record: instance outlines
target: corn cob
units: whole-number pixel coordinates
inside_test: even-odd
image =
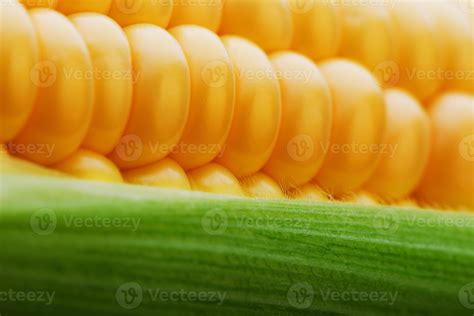
[[[20,134],[17,127],[2,133],[4,143],[14,137],[15,146],[31,143],[53,143],[58,147],[50,157],[27,153],[22,155],[35,162],[47,165],[56,164],[69,156],[81,146],[110,157],[121,169],[140,168],[170,156],[186,170],[203,166],[215,159],[238,178],[247,178],[262,169],[276,180],[288,194],[313,180],[332,196],[343,197],[363,188],[388,201],[402,201],[415,190],[427,162],[429,143],[427,123],[419,106],[421,130],[413,126],[413,136],[396,139],[387,145],[402,146],[405,139],[417,139],[417,143],[406,140],[407,149],[398,151],[398,156],[381,158],[378,152],[367,154],[334,154],[332,146],[354,143],[377,147],[402,129],[393,124],[409,124],[405,113],[398,123],[394,112],[411,103],[414,110],[416,101],[402,91],[386,91],[387,114],[383,106],[382,92],[376,82],[385,87],[387,82],[347,60],[327,60],[317,66],[299,54],[279,53],[269,56],[273,64],[271,70],[267,58],[256,46],[235,36],[219,39],[210,32],[196,26],[184,26],[171,29],[169,34],[158,27],[142,25],[126,27],[124,35],[112,21],[102,15],[87,13],[70,16],[71,23],[52,11],[32,10],[31,16],[38,33],[42,61],[60,47],[61,43],[50,41],[46,20],[51,20],[67,29],[69,33],[51,29],[51,34],[64,37],[63,46],[77,46],[79,65],[61,63],[46,66],[55,71],[75,71],[82,73],[97,71],[116,71],[122,74],[119,80],[95,80],[95,90],[88,79],[66,80],[64,85],[30,88],[40,90],[32,115],[25,109],[16,125],[24,127]],[[217,3],[205,11],[223,8],[223,24],[220,28],[220,34],[233,33],[248,36],[267,51],[291,46],[315,59],[324,58],[308,52],[317,50],[327,58],[339,53],[361,63],[370,69],[379,65],[380,61],[399,58],[401,86],[409,89],[423,101],[434,93],[440,85],[440,80],[410,80],[406,76],[407,70],[420,69],[427,72],[446,63],[448,69],[469,69],[469,21],[461,11],[446,3],[426,9],[415,3],[398,5],[393,8],[343,5],[342,9],[333,4],[318,2],[305,6],[290,1],[286,6],[280,2],[268,10],[275,10],[285,17],[272,24],[255,16],[249,16],[250,23],[236,13],[253,14],[260,11],[247,8],[262,5],[255,1]],[[120,1],[114,1],[109,13],[123,26],[140,21],[165,26],[169,21],[146,20],[151,16],[166,11],[164,3],[147,2],[136,4],[134,12],[123,12]],[[293,29],[297,32],[317,20],[319,24],[310,29],[317,33],[329,25],[337,25],[335,34],[317,38],[327,43],[314,43],[298,40],[290,46],[284,39]],[[95,9],[99,6],[108,7],[107,1],[93,4],[60,1],[57,9],[67,14],[84,11],[108,11]],[[312,84],[291,78],[281,78],[277,85],[274,76],[291,71],[313,73],[318,79]],[[442,36],[451,42],[454,48],[443,55],[434,43],[436,27],[443,30]],[[265,44],[259,34],[248,35],[249,26],[262,32],[275,31],[282,36],[265,36],[273,40],[283,39],[275,46]],[[275,100],[269,102],[261,88],[267,85],[262,79],[251,81],[246,75],[259,72],[267,74],[265,79],[275,87],[268,90]],[[77,91],[75,114],[61,109],[67,105],[59,96]],[[473,190],[468,186],[463,194],[449,203],[453,207],[471,205],[469,195]],[[300,160],[291,149],[292,144],[297,151],[308,145],[312,146],[310,158]],[[314,18],[324,9],[333,12],[334,23]],[[47,121],[41,104],[55,105],[57,109]],[[455,87],[469,86],[469,80],[455,80],[444,85]],[[185,146],[206,146],[205,153],[190,153]],[[137,145],[141,145],[139,158],[124,156]],[[408,53],[412,42],[420,39],[423,44],[419,50]],[[67,131],[60,121],[68,123],[68,132],[55,136],[48,128]],[[380,45],[369,45],[364,34],[375,36]],[[133,22],[124,22],[113,13],[118,10]],[[31,33],[29,51],[39,50]],[[323,90],[311,101],[308,96],[319,87]],[[416,29],[408,25],[415,18],[421,24]],[[371,25],[380,25],[380,33],[371,33]],[[204,9],[177,4],[182,8],[191,11]],[[422,199],[435,203],[437,197],[432,195]],[[330,146],[329,153],[319,152],[323,146]],[[22,91],[31,100],[35,92]],[[13,8],[22,14],[22,8],[12,4],[9,9]],[[293,27],[287,23],[288,14],[292,15]],[[256,108],[260,109],[253,118],[248,116]],[[443,8],[449,11],[450,15],[439,14]],[[357,18],[367,24],[352,24]],[[29,3],[28,6],[43,6],[43,3]],[[92,115],[91,93],[95,95]],[[366,46],[356,51],[357,42]],[[260,123],[267,136],[257,129]],[[319,101],[321,105],[318,114],[315,106]],[[278,104],[281,89],[282,109]],[[398,182],[394,180],[395,172],[400,176]],[[401,30],[395,39],[394,29]],[[274,112],[261,112],[266,107]],[[169,42],[169,51],[162,45]],[[469,172],[469,163],[462,169]],[[368,99],[365,109],[360,105]],[[89,54],[83,52],[86,43]],[[334,102],[334,114],[329,108]],[[332,125],[331,140],[327,140]],[[251,23],[265,23],[259,27]],[[245,146],[241,139],[249,139]],[[151,48],[150,43],[161,43]],[[322,47],[338,47],[331,50]],[[258,133],[260,141],[254,140]]]
[[[18,2],[1,0],[0,83],[0,139],[7,147],[0,153],[1,187],[0,239],[2,243],[2,286],[58,289],[58,298],[52,309],[8,302],[0,309],[13,314],[65,314],[73,305],[77,314],[91,313],[122,314],[129,308],[120,291],[131,276],[142,284],[144,292],[159,281],[164,288],[227,290],[228,300],[218,310],[209,304],[162,304],[167,313],[234,313],[255,311],[317,313],[405,313],[462,314],[469,308],[472,276],[472,215],[417,209],[423,207],[474,209],[473,152],[474,118],[472,88],[472,24],[465,7],[453,2],[425,7],[417,3],[402,3],[390,8],[307,0],[271,1],[248,0],[206,1],[203,5],[166,1],[22,1],[27,7],[52,7],[68,17],[49,9],[26,10]],[[73,214],[83,221],[93,216],[118,219],[133,213],[145,222],[138,232],[71,229],[60,220]],[[299,295],[313,291],[316,284],[324,290],[367,292],[377,290],[401,294],[393,303],[326,300],[323,292],[312,292],[314,299],[301,301]],[[45,232],[33,221],[52,214],[57,220],[53,235],[34,236]],[[437,69],[465,74],[452,80],[446,76],[422,77]],[[157,312],[146,297],[136,311],[139,315]],[[66,179],[65,173],[79,178],[119,183],[105,184]],[[126,186],[120,182],[174,189],[182,191]],[[234,197],[187,193],[189,189]],[[55,75],[52,81],[40,80],[40,75]],[[27,148],[46,144],[47,151]],[[435,225],[417,225],[418,221],[434,221]],[[61,275],[51,274],[51,266],[59,268]],[[461,225],[448,226],[447,221],[462,221]],[[260,226],[267,217],[276,223]],[[97,281],[99,266],[104,272]],[[106,78],[106,72],[120,75]],[[34,254],[35,265],[28,264]]]

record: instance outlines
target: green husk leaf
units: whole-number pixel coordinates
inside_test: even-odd
[[[264,201],[134,186],[89,182],[66,178],[3,174],[0,182],[0,314],[6,315],[105,315],[216,314],[220,315],[276,313],[281,314],[345,314],[358,315],[397,314],[472,315],[474,310],[474,258],[474,214],[388,207],[363,206],[344,203],[315,203],[292,201]],[[8,291],[18,293],[43,292],[45,300],[1,300]],[[45,297],[53,293],[50,305]]]

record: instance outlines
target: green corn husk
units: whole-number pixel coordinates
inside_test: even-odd
[[[73,179],[3,173],[1,180],[0,221],[0,294],[14,291],[23,293],[44,292],[43,300],[16,301],[9,299],[0,301],[0,315],[170,315],[206,314],[221,315],[274,314],[429,315],[473,315],[474,305],[474,214],[387,207],[373,207],[339,203],[310,203],[294,201],[266,201],[225,197],[189,192],[81,181]]]

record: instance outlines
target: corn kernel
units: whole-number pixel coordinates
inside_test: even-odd
[[[336,196],[353,191],[361,187],[370,177],[375,168],[379,156],[380,146],[384,138],[385,128],[385,111],[383,94],[374,77],[365,69],[359,65],[349,61],[337,59],[324,62],[320,67],[329,85],[333,100],[333,121],[331,138],[329,144],[323,144],[327,155],[322,167],[316,178],[319,184],[332,195]]]
[[[37,87],[30,78],[30,74],[33,68],[38,61],[39,57],[39,49],[35,30],[32,22],[27,12],[18,2],[2,0],[0,4],[0,91],[0,142],[5,142],[10,140],[16,136],[24,126],[33,108]]]
[[[342,198],[342,201],[349,203],[354,203],[360,205],[367,206],[371,206],[380,205],[381,203],[380,199],[376,196],[368,192],[364,191],[360,191],[356,192],[353,192],[347,195]]]
[[[280,88],[278,82],[273,72],[272,65],[264,52],[254,44],[242,38],[231,36],[225,36],[222,40],[233,62],[237,82],[235,111],[229,136],[223,148],[223,152],[218,157],[217,162],[229,169],[237,178],[248,176],[260,170],[269,158],[276,142],[280,125],[281,115],[281,107]]]
[[[187,25],[191,24],[201,26],[207,28],[213,32],[217,32],[220,26],[222,15],[223,2],[227,0],[202,0],[198,1],[180,0],[174,0],[174,6],[173,11],[169,25],[169,27],[172,27],[180,25]]]
[[[189,190],[191,189],[189,181],[185,172],[176,162],[168,158],[164,159],[150,165],[123,172],[122,174],[125,181],[130,183],[164,188]]]
[[[180,44],[185,54],[190,68],[191,78],[191,97],[189,117],[182,139],[170,157],[176,161],[186,170],[202,166],[212,161],[222,150],[226,139],[229,133],[233,117],[235,98],[235,83],[234,70],[229,56],[224,46],[217,35],[204,28],[196,26],[178,26],[169,31]]]
[[[88,150],[80,149],[60,163],[53,165],[52,168],[78,178],[90,180],[94,180],[108,182],[123,182],[123,180],[119,170],[112,162],[103,156]]]
[[[318,68],[311,60],[299,54],[290,52],[280,52],[272,55],[271,60],[276,73],[284,74],[280,79],[282,98],[282,123],[276,146],[264,170],[286,189],[302,185],[310,181],[316,174],[320,168],[325,157],[324,146],[329,142],[332,122],[332,104],[330,92],[327,82]]]
[[[446,65],[446,73],[441,73],[441,77],[444,81],[444,85],[447,89],[456,90],[461,90],[467,92],[474,93],[474,27],[468,16],[462,11],[458,5],[450,3],[433,3],[426,7],[432,11],[437,20],[437,32],[439,37],[439,41],[443,43],[443,49],[440,51],[444,53]]]
[[[421,3],[403,1],[397,3],[391,12],[397,34],[395,41],[399,44],[399,54],[395,69],[392,69],[394,77],[399,77],[399,81],[395,78],[393,82],[409,90],[421,100],[425,100],[434,95],[439,88],[442,82],[440,77],[437,73],[438,69],[443,69],[444,65],[441,42],[437,35],[436,25],[434,15],[423,7],[425,5]]]
[[[340,55],[358,61],[369,69],[374,71],[375,75],[383,74],[378,70],[385,70],[384,65],[388,65],[397,60],[398,54],[398,47],[395,37],[396,33],[391,16],[387,7],[380,5],[364,5],[348,4],[343,6],[343,37]],[[390,85],[390,81],[385,82],[383,78],[379,78],[382,83]]]
[[[79,33],[68,19],[55,11],[48,9],[32,9],[30,13],[38,35],[41,48],[41,62],[35,66],[33,81],[39,88],[35,105],[26,126],[14,140],[14,144],[32,144],[36,146],[53,146],[55,150],[50,154],[39,150],[23,152],[22,156],[39,164],[49,165],[59,162],[76,151],[85,137],[92,115],[94,96],[94,82],[86,75],[92,73],[92,62],[86,45]]]
[[[248,196],[255,198],[266,199],[281,199],[286,198],[280,186],[277,182],[267,175],[261,172],[260,172],[245,178],[241,181],[242,189],[246,192]]]
[[[173,0],[113,0],[110,8],[109,15],[123,27],[135,24],[145,23],[152,24],[162,27],[167,27],[170,20],[173,8]]]
[[[93,12],[97,13],[106,14],[109,12],[111,6],[112,0],[58,0],[58,3],[56,9],[62,13],[68,15],[76,13],[87,12]]]
[[[330,200],[330,198],[328,194],[321,189],[318,185],[312,183],[308,183],[300,187],[298,187],[290,191],[288,194],[291,198],[299,200],[314,201],[320,202],[322,201],[326,201]]]
[[[416,187],[420,181],[427,164],[430,148],[431,135],[430,120],[421,105],[415,98],[401,90],[397,89],[390,89],[385,91],[385,102],[387,117],[386,137],[384,142],[386,145],[384,150],[381,150],[381,156],[376,169],[372,175],[371,179],[365,184],[365,188],[369,191],[389,200],[398,200],[407,197]]]
[[[432,146],[428,166],[418,190],[417,195],[424,202],[443,206],[456,207],[465,207],[474,209],[474,99],[471,95],[453,92],[441,95],[433,101],[429,108],[433,131],[432,138]]]
[[[335,57],[339,53],[342,37],[342,16],[340,6],[335,3],[338,1],[316,0],[289,0],[289,4],[292,14],[293,19],[294,31],[291,48],[317,61],[328,58]]]
[[[132,50],[133,72],[136,76],[133,88],[133,103],[129,119],[124,134],[110,157],[121,169],[130,169],[140,167],[161,160],[171,152],[181,137],[188,117],[190,85],[189,68],[184,54],[181,48],[174,38],[165,30],[157,26],[146,24],[139,24],[124,28]]]
[[[244,192],[243,192],[239,182],[231,172],[222,166],[215,163],[211,163],[188,172],[188,176],[193,190],[203,192],[237,196],[244,196]]]
[[[92,120],[87,134],[81,146],[104,155],[112,151],[124,131],[129,117],[132,99],[132,69],[130,48],[127,38],[121,28],[111,19],[103,15],[92,13],[81,13],[69,17],[72,22],[81,35],[88,47],[92,59],[95,84],[95,99]]]

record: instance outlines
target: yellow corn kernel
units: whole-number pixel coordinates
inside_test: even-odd
[[[94,84],[87,74],[92,73],[92,62],[86,45],[79,33],[68,19],[59,13],[49,9],[32,9],[30,13],[37,32],[41,49],[41,62],[36,65],[31,79],[39,87],[37,99],[30,117],[25,127],[14,141],[15,146],[28,144],[38,147],[53,146],[52,154],[41,150],[36,150],[23,152],[22,156],[39,164],[49,165],[59,162],[76,151],[85,137],[92,115],[94,96]]]
[[[343,37],[340,55],[355,60],[365,65],[368,69],[373,70],[375,75],[384,75],[385,68],[384,65],[388,65],[397,60],[398,53],[395,34],[396,30],[394,27],[392,18],[387,7],[380,5],[368,5],[346,4],[343,7]],[[378,81],[389,85],[391,81],[385,82],[383,77]]]
[[[255,198],[266,199],[281,199],[286,198],[280,186],[277,182],[267,175],[261,172],[259,172],[251,176],[244,178],[241,182],[241,186],[248,196]]]
[[[189,181],[185,172],[176,162],[168,158],[164,159],[150,165],[127,171],[123,172],[122,175],[126,182],[142,185],[165,188],[188,190],[191,189]]]
[[[55,8],[57,5],[58,0],[20,0],[20,4],[21,2],[27,9],[40,7],[49,8]],[[14,0],[12,1],[17,1],[15,0]]]
[[[56,9],[62,13],[67,15],[76,13],[87,12],[91,12],[105,14],[109,12],[111,6],[112,0],[58,0],[58,3]]]
[[[288,195],[293,199],[311,201],[326,201],[330,200],[330,198],[327,193],[322,190],[318,185],[312,183],[308,183],[300,187],[298,187],[290,191]]]
[[[269,158],[277,139],[281,117],[281,106],[280,89],[278,81],[274,75],[271,63],[263,51],[251,42],[239,37],[231,36],[224,36],[222,40],[228,52],[233,63],[237,82],[235,110],[230,133],[222,152],[216,161],[229,169],[237,178],[248,176],[260,170]]]
[[[325,156],[324,147],[329,141],[331,129],[332,115],[332,104],[330,92],[327,82],[318,68],[311,60],[299,54],[290,52],[280,52],[272,55],[271,60],[276,73],[283,74],[280,79],[282,98],[282,122],[276,146],[268,162],[264,167],[264,171],[275,179],[286,189],[297,187],[309,182],[316,174],[320,168]]]
[[[383,94],[374,77],[368,71],[358,64],[345,60],[338,59],[327,61],[319,66],[329,85],[333,100],[333,123],[331,139],[329,143],[323,145],[327,155],[322,167],[316,178],[323,189],[336,196],[358,189],[363,183],[367,181],[374,170],[379,156],[380,146],[384,138],[385,126],[385,111]]]
[[[404,208],[420,208],[420,207],[415,199],[411,198],[407,198],[399,201],[395,201],[397,202],[393,203],[397,206]]]
[[[435,2],[426,7],[431,9],[437,20],[437,28],[438,40],[443,43],[443,47],[442,52],[445,52],[446,64],[446,72],[440,74],[447,89],[464,91],[474,93],[474,30],[473,23],[465,13],[458,5],[450,3],[439,3]]]
[[[0,118],[0,142],[5,142],[10,140],[17,135],[25,124],[32,110],[37,89],[36,85],[30,78],[30,74],[33,68],[38,61],[39,55],[39,49],[34,27],[32,22],[26,10],[17,1],[0,0],[0,7]]]
[[[53,169],[63,172],[75,177],[83,179],[110,182],[123,182],[123,180],[119,170],[110,160],[101,155],[88,150],[80,149],[78,151],[61,162],[52,166]]]
[[[187,119],[189,110],[190,84],[189,68],[184,54],[179,44],[168,32],[161,28],[150,24],[139,24],[124,28],[132,50],[133,72],[136,76],[133,88],[133,102],[129,120],[125,131],[116,148],[110,155],[111,159],[122,169],[128,169],[140,167],[161,160],[171,152],[178,142],[183,132]]]
[[[225,0],[224,2],[222,22],[220,30],[220,34],[225,35],[237,35],[245,37],[254,42],[267,52],[288,49],[291,44],[293,29],[291,12],[288,5],[287,0]]]
[[[385,140],[386,146],[385,150],[381,151],[381,157],[376,169],[371,178],[365,185],[365,189],[382,197],[388,200],[398,200],[406,197],[415,189],[421,178],[428,162],[430,147],[431,136],[430,121],[428,116],[418,101],[409,94],[401,90],[395,89],[390,89],[385,91],[385,102],[387,117],[386,138]]]
[[[451,207],[465,207],[474,209],[474,99],[471,95],[454,92],[441,95],[435,99],[429,108],[433,131],[432,136],[432,147],[428,165],[422,181],[417,190],[418,197],[424,202],[437,205]]]
[[[244,192],[243,192],[239,182],[231,172],[222,166],[215,163],[211,163],[188,172],[188,177],[193,190],[197,191],[227,195],[244,196]]]
[[[176,149],[170,156],[186,170],[202,166],[212,161],[223,148],[224,143],[229,133],[232,121],[235,101],[235,80],[233,67],[229,56],[224,46],[217,35],[202,27],[196,26],[178,26],[169,31],[176,38],[183,50],[189,64],[191,76],[191,97],[189,118],[182,138]],[[166,98],[170,97],[168,92]]]
[[[359,192],[354,192],[347,195],[342,198],[343,203],[344,202],[353,203],[360,205],[367,206],[373,206],[382,204],[382,203],[378,197],[368,192],[364,191],[357,191]]]
[[[335,3],[338,1],[314,0],[289,0],[289,6],[292,13],[294,29],[292,44],[292,49],[308,56],[314,60],[319,60],[337,56],[340,48],[342,36],[342,16],[340,6]]]
[[[110,8],[109,15],[123,27],[135,24],[146,23],[153,24],[164,28],[167,27],[170,20],[173,8],[173,0],[113,0]]]
[[[93,73],[95,81],[95,99],[92,120],[87,134],[81,146],[104,155],[112,151],[123,132],[128,120],[132,101],[132,66],[130,48],[127,38],[119,25],[106,16],[94,13],[80,13],[69,17],[88,46],[93,65]]]
[[[441,41],[437,36],[437,30],[434,15],[425,8],[423,3],[405,1],[397,3],[391,11],[396,31],[396,41],[399,45],[399,52],[398,63],[392,66],[391,75],[396,77],[389,79],[393,84],[397,83],[410,91],[421,100],[425,100],[432,96],[439,88],[442,82],[438,70],[443,69],[444,65],[442,52]]]
[[[38,176],[61,177],[67,176],[58,171],[50,169],[40,165],[30,162],[26,160],[15,157],[9,154],[8,150],[7,145],[3,144],[0,147],[0,175],[3,176],[8,174],[15,175]]]
[[[207,28],[213,32],[217,32],[220,26],[222,15],[223,2],[227,0],[202,0],[198,1],[178,0],[174,0],[174,6],[173,11],[169,25],[169,27],[172,27],[180,25],[187,25],[191,24],[201,26]]]

